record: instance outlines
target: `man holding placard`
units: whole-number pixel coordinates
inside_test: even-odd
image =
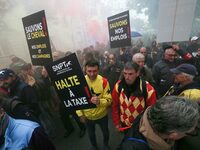
[[[98,149],[96,139],[95,130],[95,126],[97,123],[100,127],[103,134],[104,140],[104,150],[109,149],[108,143],[109,139],[108,119],[107,110],[108,107],[111,103],[111,96],[110,87],[108,81],[104,78],[98,74],[99,70],[99,65],[98,61],[94,60],[93,60],[86,62],[85,68],[86,74],[85,78],[92,94],[92,98],[90,99],[91,103],[95,104],[97,108],[78,110],[77,113],[80,118],[80,120],[86,124],[87,129],[90,141],[92,145],[92,150],[96,150]]]

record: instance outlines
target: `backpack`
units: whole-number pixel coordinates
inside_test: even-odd
[[[120,145],[120,150],[150,150],[148,143],[145,137],[139,132],[139,126],[141,117],[142,119],[143,114],[143,113],[139,115],[134,122],[132,126],[128,131],[128,132],[125,136]]]
[[[8,113],[7,114],[16,119],[24,119],[40,123],[38,118],[37,115],[38,114],[35,114],[33,110],[28,106],[22,102],[18,100],[18,97],[15,97],[11,98],[3,98],[1,104],[2,102],[4,110]]]
[[[39,108],[35,108],[38,109],[38,110],[36,110],[29,105],[22,102],[21,99],[21,94],[24,89],[29,86],[27,83],[23,82],[22,83],[20,79],[18,79],[20,83],[17,85],[16,90],[10,97],[11,98],[9,103],[6,107],[7,110],[6,110],[8,114],[12,117],[16,119],[26,119],[32,121],[38,122],[39,123]]]

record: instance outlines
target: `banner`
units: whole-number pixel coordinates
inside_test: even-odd
[[[109,17],[108,18],[108,27],[109,31],[110,43],[111,48],[123,47],[127,46],[131,46],[131,37],[130,24],[129,15],[129,11],[126,11],[119,14]]]
[[[89,101],[92,96],[82,71],[75,53],[74,53],[70,55],[60,59],[56,61],[51,64],[46,66],[46,68],[53,84],[60,98],[63,102],[66,108],[71,109],[79,109],[92,108],[97,106],[93,104]]]
[[[159,5],[158,21],[157,32],[157,41],[158,43],[167,42],[186,41],[188,41],[191,33],[193,19],[196,6],[196,0],[160,0]]]
[[[51,48],[50,44],[49,37],[46,20],[45,13],[45,11],[43,10],[41,11],[23,18],[22,19],[23,24],[29,50],[31,59],[33,65],[44,65],[52,62],[52,57]]]

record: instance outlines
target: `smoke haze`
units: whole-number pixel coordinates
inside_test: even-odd
[[[24,17],[42,10],[45,10],[46,17],[47,21],[51,44],[55,46],[56,50],[67,51],[75,51],[78,49],[82,49],[90,45],[94,45],[96,41],[107,44],[109,36],[108,37],[107,17],[120,13],[127,10],[130,10],[130,15],[131,31],[137,31],[141,33],[150,31],[151,33],[155,33],[155,26],[157,14],[159,0],[89,0],[0,0],[0,31],[1,35],[0,40],[0,57],[5,56],[12,54],[16,55],[30,61],[28,48],[26,40],[22,23],[22,18]]]

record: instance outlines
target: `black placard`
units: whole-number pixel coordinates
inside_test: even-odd
[[[51,48],[50,44],[48,31],[46,19],[44,10],[41,11],[36,13],[25,17],[23,18],[22,19],[23,24],[29,50],[31,59],[33,65],[44,65],[52,62],[52,57]]]
[[[48,72],[52,82],[60,98],[64,103],[64,104],[69,110],[72,109],[79,109],[92,108],[97,106],[93,104],[89,101],[91,97],[92,96],[87,84],[85,77],[82,71],[79,63],[75,53],[74,53],[70,55],[60,59],[56,61],[51,64],[46,66],[46,68]]]
[[[131,37],[130,24],[129,15],[129,11],[126,11],[119,14],[109,17],[108,18],[108,25],[109,33],[110,43],[110,47],[113,48],[129,46],[131,45]]]

